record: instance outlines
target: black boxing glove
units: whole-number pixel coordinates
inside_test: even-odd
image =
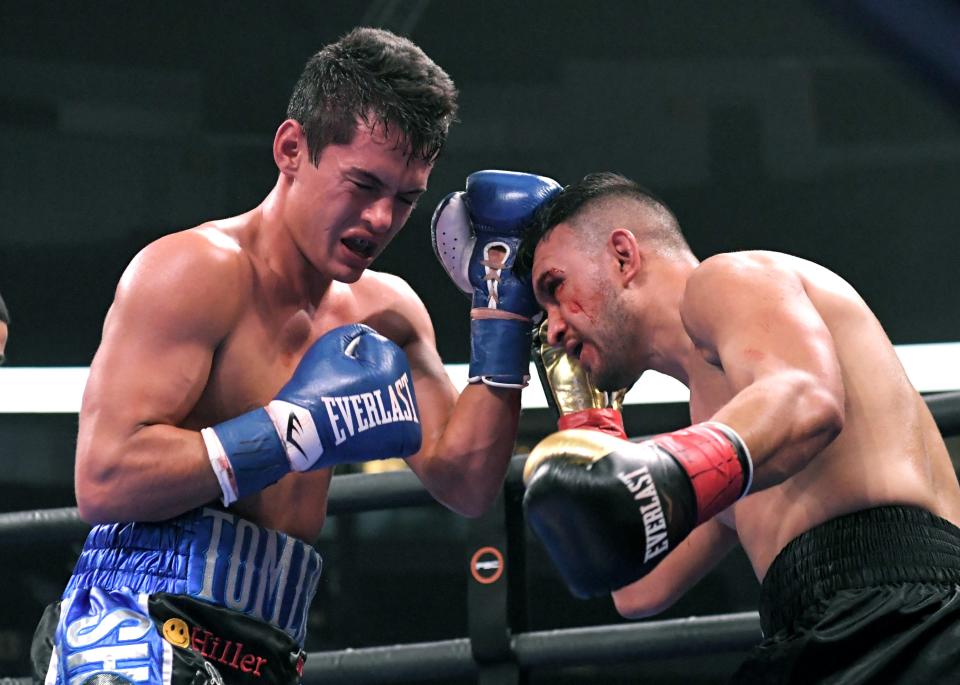
[[[542,542],[574,596],[584,598],[608,594],[646,575],[697,526],[748,493],[753,466],[742,438],[726,425],[709,421],[634,444],[594,430],[567,430],[554,433],[540,442],[529,455],[524,470],[525,494],[523,502],[529,524]]]

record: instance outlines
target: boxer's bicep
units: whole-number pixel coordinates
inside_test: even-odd
[[[831,332],[806,292],[798,274],[770,258],[735,255],[707,259],[690,280],[683,302],[684,325],[706,358],[722,371],[733,397],[709,417],[732,427],[747,443],[755,465],[753,487],[754,491],[781,482],[800,470],[834,438],[843,426],[844,388],[840,366]]]
[[[832,387],[839,385],[839,368],[831,334],[819,313],[807,295],[797,274],[789,270],[735,255],[723,255],[727,260],[715,258],[706,261],[691,281],[684,299],[684,321],[692,337],[708,359],[720,367],[736,392],[773,374],[797,372],[810,374]]]
[[[102,340],[92,363],[81,406],[77,456],[79,477],[87,467],[109,468],[133,455],[130,443],[143,428],[160,425],[174,427],[186,417],[197,402],[207,382],[216,346],[226,333],[237,310],[236,289],[230,275],[235,268],[220,253],[203,254],[204,244],[191,237],[178,234],[154,243],[139,254],[126,269],[105,322]]]
[[[713,518],[694,529],[687,538],[648,574],[641,579],[612,593],[614,604],[620,614],[626,618],[637,619],[655,615],[665,611],[714,568],[738,542],[736,531]]]

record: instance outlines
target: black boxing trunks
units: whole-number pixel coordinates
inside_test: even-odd
[[[316,551],[304,542],[211,507],[203,507],[166,522],[97,525],[91,530],[61,601],[48,608],[35,635],[32,653],[36,678],[50,685],[155,683],[165,685],[215,683],[298,683],[303,666],[307,612],[319,581],[322,561]]]
[[[885,506],[845,515],[816,526],[790,542],[775,559],[762,583],[760,603],[761,624],[765,638],[732,678],[731,683],[823,684],[838,685],[960,683],[960,529],[922,509],[900,506]]]

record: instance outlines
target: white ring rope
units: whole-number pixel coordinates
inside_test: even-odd
[[[51,413],[78,413],[89,369],[84,367],[0,367],[0,413],[28,414]],[[911,381],[919,392],[928,393],[960,390],[960,342],[896,345],[897,352]],[[680,382],[651,370],[644,374],[626,396],[624,404],[650,404],[684,402],[689,400],[689,391]],[[524,409],[544,408],[548,406],[535,369],[531,365],[530,384],[523,392],[522,400]],[[446,364],[445,368],[455,386],[462,390],[467,384],[467,364]]]

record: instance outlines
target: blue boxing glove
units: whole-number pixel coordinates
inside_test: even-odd
[[[267,487],[291,471],[302,472],[338,464],[412,455],[421,448],[422,433],[409,365],[404,353],[396,344],[360,323],[335,328],[315,341],[304,355],[293,375],[268,405],[201,431],[213,469],[221,486],[225,505]]]
[[[471,323],[471,359],[469,367],[469,382],[501,387],[523,388],[529,380],[529,357],[534,316],[540,311],[528,279],[520,279],[512,272],[518,246],[525,230],[539,208],[562,188],[557,182],[549,178],[525,173],[489,170],[475,172],[467,178],[465,191],[452,192],[439,204],[432,217],[431,228],[434,251],[445,269],[457,286],[472,298]]]

